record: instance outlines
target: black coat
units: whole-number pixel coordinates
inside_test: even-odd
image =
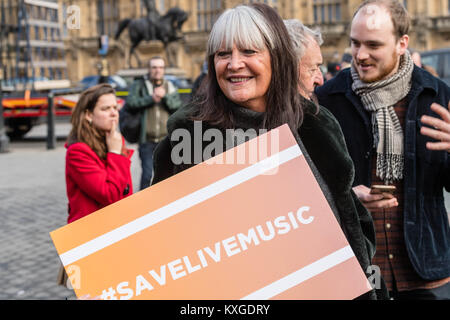
[[[450,233],[449,222],[444,202],[443,187],[450,191],[450,154],[444,151],[431,151],[426,148],[426,143],[433,140],[419,133],[422,124],[419,119],[424,115],[440,117],[429,109],[432,103],[436,102],[447,108],[450,96],[450,89],[446,84],[420,68],[415,67],[412,76],[412,86],[407,98],[407,110],[405,122],[404,143],[405,166],[404,171],[404,238],[411,263],[420,277],[427,280],[436,280],[450,276]],[[352,81],[350,69],[341,71],[334,79],[327,82],[316,91],[320,104],[329,109],[338,120],[342,128],[350,155],[354,162],[356,175],[354,185],[371,185],[372,159],[374,150],[371,120],[371,116],[364,108],[359,98],[351,89]]]
[[[314,114],[315,106],[309,105],[303,124],[294,134],[302,151],[322,189],[356,256],[364,271],[370,266],[372,258],[375,252],[375,231],[371,216],[357,198],[352,189],[354,174],[353,163],[347,152],[344,139],[338,123],[331,113],[321,107],[319,114]],[[169,138],[174,130],[181,128],[186,129],[194,136],[194,124],[190,117],[196,110],[196,104],[191,104],[179,110],[168,119],[168,136],[157,147],[154,154],[154,175],[152,185],[191,166],[183,164],[174,165],[171,160],[171,150],[179,141],[170,141]],[[230,105],[236,129],[260,128],[262,121],[263,114],[255,112],[236,105]],[[376,298],[375,292],[373,291],[363,296],[365,298]],[[203,122],[203,130],[208,129],[208,125]]]

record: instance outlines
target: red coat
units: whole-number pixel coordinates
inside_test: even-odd
[[[68,202],[68,224],[106,206],[124,198],[132,194],[132,182],[130,168],[133,150],[126,150],[127,156],[117,154],[108,152],[105,160],[100,159],[94,151],[89,146],[84,143],[75,143],[67,147],[66,158],[66,183]]]

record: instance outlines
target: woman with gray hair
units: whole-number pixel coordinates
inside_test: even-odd
[[[375,244],[373,223],[370,216],[351,190],[354,172],[353,164],[348,154],[340,128],[334,117],[328,112],[324,110],[318,113],[316,109],[311,110],[304,104],[298,91],[298,61],[282,19],[274,9],[264,4],[256,3],[248,5],[241,5],[225,11],[213,26],[207,45],[208,73],[199,93],[191,103],[180,109],[168,119],[168,135],[157,147],[154,154],[154,184],[194,165],[206,160],[204,151],[211,141],[203,141],[199,153],[193,144],[188,156],[189,160],[180,163],[173,158],[173,151],[180,140],[171,138],[172,133],[178,129],[186,130],[194,137],[195,121],[201,121],[203,130],[210,128],[218,129],[225,135],[226,129],[241,129],[245,132],[250,129],[272,129],[287,123],[330,205],[364,271],[370,266]],[[306,138],[313,147],[307,151],[303,143]],[[371,291],[363,298],[376,298],[375,292]],[[223,139],[225,150],[235,146],[226,144],[227,139]],[[274,201],[269,199],[259,199],[256,201]]]

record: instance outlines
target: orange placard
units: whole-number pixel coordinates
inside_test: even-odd
[[[284,125],[133,195],[52,232],[51,236],[78,297],[87,294],[107,299],[352,299],[370,290],[370,285],[317,183],[288,126]],[[266,152],[260,152],[256,160],[251,161],[254,142],[267,144]],[[247,161],[236,161],[241,154]]]

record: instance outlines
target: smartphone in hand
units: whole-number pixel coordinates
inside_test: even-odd
[[[396,187],[391,185],[372,185],[370,191],[371,194],[377,194],[388,193],[393,195],[395,193],[396,189]]]

